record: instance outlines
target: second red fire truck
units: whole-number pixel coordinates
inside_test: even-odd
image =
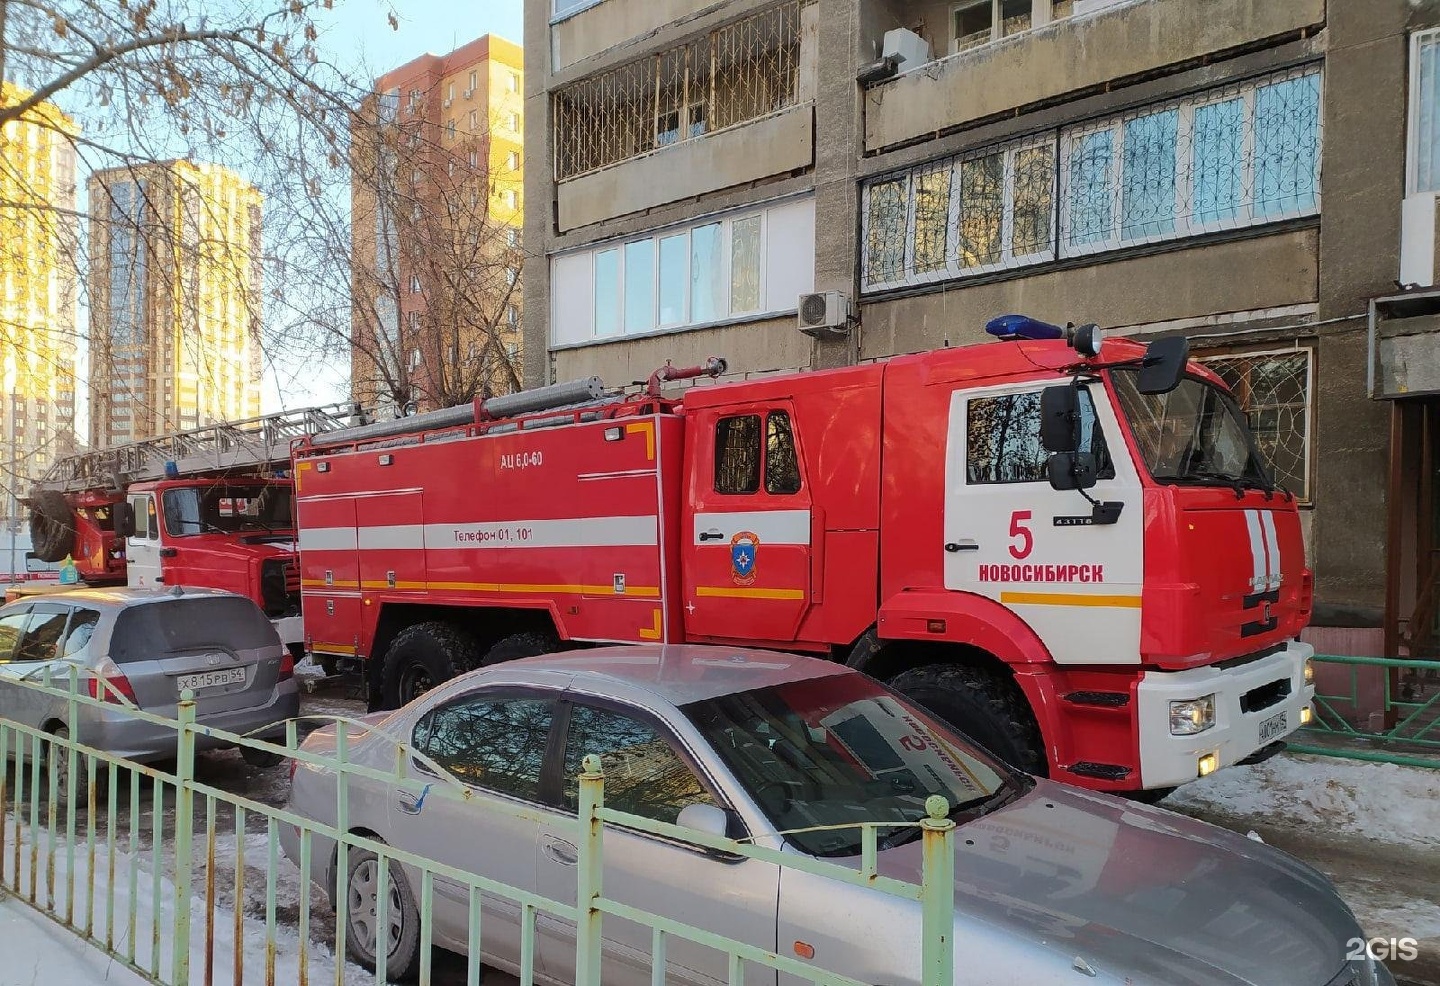
[[[660,369],[639,394],[607,394],[595,379],[302,439],[293,449],[306,647],[318,656],[363,667],[375,707],[392,707],[464,669],[559,648],[602,642],[706,642],[806,652],[845,662],[889,682],[1018,765],[1080,786],[1108,790],[1164,789],[1274,749],[1310,716],[1312,649],[1298,638],[1310,615],[1312,589],[1294,497],[1276,488],[1234,397],[1173,338],[1140,345],[1009,315],[990,324],[1003,343],[947,349],[861,366],[689,389],[680,401],[660,395],[667,379],[723,373],[721,359],[689,370]]]

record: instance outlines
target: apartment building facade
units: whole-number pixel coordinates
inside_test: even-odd
[[[982,340],[988,318],[1018,311],[1056,322],[1093,322],[1120,334],[1182,333],[1237,392],[1281,482],[1301,499],[1317,595],[1317,624],[1363,631],[1343,646],[1416,652],[1436,644],[1440,361],[1435,308],[1435,193],[1440,187],[1440,5],[1432,0],[893,0],[727,0],[527,0],[527,52],[530,57],[526,297],[527,379],[533,383],[597,373],[611,383],[642,379],[658,364],[725,355],[735,376],[826,367]],[[807,335],[796,327],[801,293],[840,291],[854,316],[842,332]]]
[[[380,77],[352,129],[352,386],[356,400],[385,416],[410,404],[423,410],[518,388],[521,377],[521,219],[523,210],[524,58],[519,45],[488,34],[445,55],[426,54]]]
[[[74,219],[76,204],[75,152],[72,140],[79,132],[75,122],[46,102],[21,119],[6,123],[0,133],[0,286],[0,434],[5,462],[3,486],[7,494],[17,489],[23,495],[28,481],[43,473],[55,458],[72,452],[75,442],[78,268],[78,225]],[[0,89],[0,103],[13,105],[30,95],[7,82]],[[10,514],[9,499],[0,508]]]
[[[229,169],[213,164],[175,160],[95,171],[89,179],[90,443],[102,447],[259,415],[261,378],[262,196],[248,181]]]

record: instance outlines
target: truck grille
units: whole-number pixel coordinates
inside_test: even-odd
[[[299,570],[292,560],[268,559],[262,563],[261,588],[261,604],[267,616],[275,618],[291,615],[298,608],[300,584]]]
[[[1243,712],[1248,713],[1258,712],[1278,704],[1290,696],[1291,692],[1291,684],[1289,678],[1283,678],[1251,690],[1242,695],[1240,703]]]

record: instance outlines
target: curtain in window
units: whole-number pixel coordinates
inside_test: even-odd
[[[1418,42],[1416,52],[1417,82],[1411,97],[1413,102],[1414,152],[1414,180],[1416,193],[1440,191],[1440,35],[1429,35]]]

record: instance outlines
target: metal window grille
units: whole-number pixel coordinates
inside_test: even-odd
[[[1320,69],[1307,68],[1195,94],[1121,115],[1071,126],[1006,145],[987,147],[877,178],[865,188],[863,282],[870,291],[966,276],[1311,215],[1320,211],[1320,153],[1323,131]]]
[[[572,84],[554,94],[555,175],[559,181],[588,173],[657,149],[750,121],[798,103],[799,97],[801,10],[814,0],[792,0],[720,28],[705,36]]]
[[[1260,449],[1274,469],[1277,482],[1302,500],[1309,500],[1309,477],[1312,365],[1312,352],[1308,349],[1291,350],[1202,357],[1201,361],[1224,380],[1239,401]]]

